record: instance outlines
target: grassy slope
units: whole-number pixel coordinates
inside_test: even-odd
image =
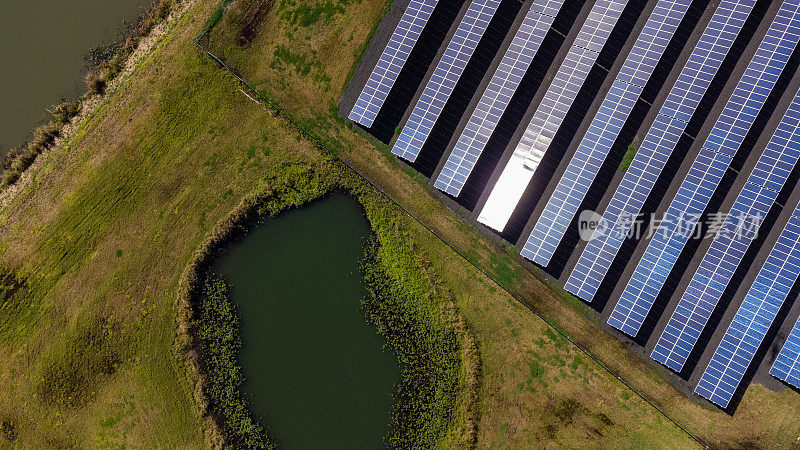
[[[724,446],[753,445],[773,446],[794,444],[800,432],[800,423],[793,419],[800,414],[800,397],[790,389],[778,394],[752,384],[734,416],[694,402],[666,382],[664,369],[641,356],[605,332],[587,312],[588,308],[558,288],[553,288],[520,266],[439,203],[413,173],[398,164],[383,145],[374,143],[336,118],[336,103],[371,25],[385,8],[384,0],[364,0],[360,2],[314,1],[319,10],[334,12],[324,19],[306,20],[305,10],[288,1],[277,1],[255,41],[242,47],[234,45],[240,11],[232,9],[213,33],[211,44],[237,71],[302,124],[459,250],[539,311],[665,411],[707,443]],[[458,297],[458,303],[479,338],[485,374],[480,440],[484,444],[496,443],[523,444],[529,439],[552,437],[552,426],[559,430],[553,439],[561,443],[575,444],[582,434],[590,437],[595,429],[589,418],[598,413],[611,414],[615,427],[624,426],[631,439],[670,444],[659,427],[653,427],[659,420],[642,411],[631,412],[629,392],[599,373],[598,385],[582,373],[563,372],[562,361],[570,368],[571,349],[556,350],[558,338],[549,341],[545,325],[508,298],[421,230],[419,236],[430,241],[423,245]],[[567,399],[579,400],[584,419],[559,421],[541,411],[552,410]],[[523,375],[535,360],[541,362],[545,371],[538,386]],[[536,386],[537,394],[527,395],[527,385]],[[588,363],[591,372],[598,367]]]
[[[1,328],[0,332],[0,421],[13,422],[18,439],[30,446],[125,444],[137,446],[196,447],[204,443],[204,423],[192,401],[193,385],[174,355],[176,294],[181,273],[210,230],[246,196],[265,189],[271,173],[285,161],[320,161],[321,154],[240,93],[233,80],[197,52],[188,40],[217,6],[216,1],[198,1],[164,45],[139,67],[136,78],[121,93],[113,96],[70,146],[52,152],[35,171],[33,182],[0,211],[0,261],[27,282],[24,294],[13,297],[24,304],[0,310],[18,326]],[[244,65],[271,95],[336,142],[346,156],[458,247],[502,275],[540,310],[560,324],[623,375],[710,441],[724,434],[739,442],[785,443],[797,436],[796,414],[775,414],[780,409],[798,410],[796,393],[774,394],[752,388],[734,419],[692,404],[664,382],[651,366],[639,361],[530,274],[526,274],[430,196],[375,147],[331,118],[329,106],[338,96],[357,53],[383,7],[382,1],[364,0],[348,6],[325,22],[295,31],[299,36],[284,48],[303,53],[316,48],[317,69],[306,70],[306,62],[269,66],[285,23],[272,14],[255,44],[229,58]],[[477,338],[484,364],[480,411],[479,446],[529,444],[686,446],[692,444],[674,427],[583,356],[417,224],[409,232],[421,254],[440,273]],[[42,395],[43,380],[52,381],[60,362],[97,365],[91,354],[69,352],[83,343],[98,341],[104,354],[118,357],[109,373],[87,378],[77,398]]]

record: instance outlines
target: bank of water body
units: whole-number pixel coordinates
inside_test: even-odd
[[[230,296],[240,315],[242,346],[239,359],[245,380],[242,389],[255,416],[267,417],[270,434],[285,448],[380,448],[389,423],[392,390],[399,377],[398,361],[385,347],[385,341],[367,321],[360,306],[365,290],[358,265],[371,230],[357,202],[339,191],[304,207],[288,211],[260,225],[226,249],[212,269],[230,285]]]
[[[4,30],[0,44],[0,99],[0,160],[13,147],[22,143],[45,113],[45,108],[59,102],[61,97],[77,97],[84,91],[83,76],[85,71],[83,57],[91,48],[103,42],[112,40],[119,32],[125,20],[133,21],[151,4],[153,0],[5,0],[0,18],[0,29]]]

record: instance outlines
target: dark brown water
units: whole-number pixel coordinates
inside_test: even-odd
[[[384,341],[368,323],[359,307],[364,291],[359,268],[364,242],[371,232],[359,206],[353,199],[341,194],[336,194],[305,207],[288,212],[258,227],[223,256],[214,270],[232,284],[232,296],[243,319],[241,364],[247,380],[244,390],[257,414],[266,415],[271,432],[280,442],[282,448],[308,449],[325,448],[355,449],[380,447],[387,428],[393,386],[399,378],[398,362],[390,352],[382,349]]]
[[[13,147],[23,142],[39,120],[43,117],[45,108],[59,102],[61,97],[75,97],[83,93],[83,55],[101,42],[111,40],[121,28],[124,20],[134,20],[153,0],[3,0],[0,18],[0,97],[0,159]]]

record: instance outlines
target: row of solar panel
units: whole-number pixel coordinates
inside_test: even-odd
[[[350,119],[367,127],[371,127],[375,119],[419,37],[428,20],[433,12],[438,0],[411,0],[394,32],[358,98],[349,116]]]
[[[723,0],[719,5],[668,95],[658,117],[645,137],[622,181],[602,216],[610,231],[591,240],[581,255],[565,286],[567,290],[588,301],[593,299],[625,239],[634,223],[631,219],[637,217],[653,189],[658,178],[677,144],[697,106],[742,27],[745,19],[754,6],[754,0],[731,1]]]
[[[477,161],[524,76],[564,1],[548,1],[546,9],[536,2],[532,5],[481,97],[477,106],[460,136],[433,186],[454,196],[458,196]]]
[[[650,309],[691,234],[685,231],[694,229],[702,214],[767,98],[796,44],[799,36],[786,32],[786,15],[794,13],[789,7],[781,10],[767,33],[768,39],[784,36],[778,45],[762,43],[726,105],[680,188],[640,262],[615,308],[609,323],[632,336],[636,336],[647,313]]]
[[[613,231],[590,241],[565,287],[585,299],[592,300],[627,233],[622,216],[639,212],[659,174],[752,9],[754,1],[722,1],[685,66],[604,215],[606,226]],[[556,189],[521,253],[541,265],[547,265],[663,52],[691,2],[662,0],[655,8]],[[662,227],[702,213],[797,44],[800,26],[797,1],[786,1],[781,8],[673,201]],[[533,117],[504,172],[514,181],[504,184],[502,174],[481,214],[481,221],[501,231],[581,86],[626,2],[602,1],[596,4]],[[528,66],[562,2],[547,2],[551,15],[542,14],[542,4],[533,4],[434,185],[457,197]],[[726,286],[732,276],[750,241],[715,241],[704,259],[711,268],[700,267],[651,356],[675,370],[681,369]],[[500,2],[488,0],[473,0],[392,151],[413,162]],[[635,337],[685,242],[675,226],[650,243],[626,290],[608,323]],[[697,387],[697,392],[725,407],[746,370],[741,359],[757,348],[751,335],[744,346],[734,327],[758,317],[743,305]],[[764,183],[771,183],[771,190],[749,180],[733,211],[767,213],[785,180],[761,177]],[[783,164],[781,173],[788,177],[787,162],[768,147],[762,158]],[[785,149],[798,149],[779,127],[773,140],[783,140]],[[751,178],[774,171],[779,167],[757,167]],[[743,229],[744,225],[730,220],[724,226]]]
[[[535,112],[522,137],[491,191],[488,199],[477,220],[494,229],[502,232],[551,143],[581,89],[615,25],[625,8],[627,1],[598,1],[593,7],[559,69]]]

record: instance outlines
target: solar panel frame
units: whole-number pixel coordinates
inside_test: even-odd
[[[500,4],[500,0],[472,0],[454,35],[437,65],[432,76],[426,85],[409,118],[392,148],[392,153],[409,161],[414,162],[438,119],[490,22]]]
[[[657,179],[688,123],[695,108],[708,88],[715,74],[755,4],[755,0],[722,0],[712,18],[678,77],[658,115],[643,141],[604,213],[601,222],[604,232],[594,234],[592,239],[588,242],[566,284],[565,289],[586,301],[592,301],[619,250]]]
[[[548,265],[607,156],[669,43],[692,2],[688,0],[661,0],[655,7],[630,52],[574,155],[520,252],[522,256],[542,266]]]
[[[523,135],[493,188],[486,203],[479,214],[478,221],[498,231],[503,231],[508,220],[516,207],[526,187],[580,91],[606,42],[627,4],[627,0],[605,0],[596,2],[581,28],[570,50],[563,61],[535,112]]]
[[[383,52],[354,105],[349,115],[349,119],[366,127],[371,127],[408,58],[439,0],[411,0],[393,33]]]
[[[434,183],[435,187],[453,196],[458,196],[479,156],[495,129],[501,117],[545,37],[563,3],[563,0],[537,0],[530,8],[480,99],[478,104]]]

